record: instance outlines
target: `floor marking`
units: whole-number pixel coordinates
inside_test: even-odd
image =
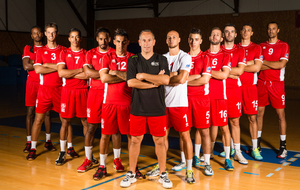
[[[290,161],[292,162],[298,159],[296,158],[291,158],[287,161]]]
[[[273,173],[268,174],[266,177],[270,177],[275,174]]]
[[[290,164],[291,163],[287,162],[285,162],[281,165],[286,166]]]
[[[283,168],[281,168],[280,167],[275,170],[275,171],[279,171]]]
[[[0,135],[7,136],[7,134],[6,134],[2,134]]]
[[[105,184],[114,180],[118,179],[122,177],[125,177],[126,175],[127,174],[123,174],[123,175],[116,177],[100,183],[86,188],[81,189],[84,190],[86,190],[99,186],[103,184]],[[158,164],[156,161],[156,163],[149,165],[139,169],[140,170],[142,170],[150,167],[153,166],[157,165]],[[172,159],[175,157],[171,157],[166,160],[168,160]]]
[[[175,161],[173,162],[179,163],[179,161]]]
[[[44,140],[39,140],[39,141],[43,142],[47,142]]]
[[[295,157],[300,157],[300,154],[296,154]]]
[[[52,142],[55,144],[61,144],[58,142]]]
[[[16,138],[20,138],[20,136],[12,136]]]
[[[143,155],[139,155],[139,157],[146,157]]]
[[[260,175],[256,173],[244,172],[245,174],[258,175]]]
[[[223,168],[218,168],[221,170],[226,170]]]
[[[126,154],[128,153],[121,152],[121,154]]]

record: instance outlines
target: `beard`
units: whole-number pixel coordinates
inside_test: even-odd
[[[100,49],[104,49],[103,50],[107,48],[107,45],[105,44],[101,44],[99,45]]]
[[[215,41],[217,42],[210,41],[212,45],[216,45],[220,44],[220,41]]]

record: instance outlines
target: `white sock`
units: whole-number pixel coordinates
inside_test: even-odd
[[[106,167],[106,162],[108,154],[100,154],[100,165],[104,165],[102,166]]]
[[[187,162],[187,170],[192,170],[192,159],[188,160],[186,160]]]
[[[31,140],[31,135],[29,136],[27,136],[27,142],[30,142]]]
[[[261,137],[262,131],[258,131],[258,138]]]
[[[230,159],[230,146],[224,146],[225,155],[225,159]]]
[[[232,137],[231,139],[231,148],[234,149],[235,149],[234,143]]]
[[[67,140],[60,140],[60,146],[61,152],[65,152],[65,151]]]
[[[281,141],[285,141],[286,139],[286,135],[280,135],[280,139]]]
[[[116,158],[120,158],[121,148],[119,149],[113,149],[114,155],[114,160]]]
[[[86,157],[88,160],[92,160],[92,150],[93,146],[85,146],[85,153]]]
[[[252,139],[252,150],[255,150],[257,147],[257,139]]]
[[[36,149],[36,147],[37,141],[31,141],[31,149]]]
[[[195,156],[199,157],[200,155],[201,144],[195,144]]]
[[[185,155],[183,151],[181,151],[181,162],[186,163]]]
[[[204,162],[206,166],[207,164],[210,165],[210,154],[204,154]]]
[[[50,141],[51,139],[51,133],[49,134],[46,133],[46,142]]]
[[[234,149],[236,150],[240,150],[240,143],[234,143]]]
[[[72,141],[71,143],[67,143],[68,150],[71,146],[72,148]]]

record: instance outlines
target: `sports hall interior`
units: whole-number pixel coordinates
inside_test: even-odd
[[[287,64],[285,75],[287,135],[287,145],[288,155],[286,159],[277,159],[276,155],[279,147],[279,139],[278,120],[274,109],[270,106],[266,106],[262,136],[262,151],[263,161],[254,161],[248,151],[251,145],[251,141],[247,118],[244,114],[240,119],[241,135],[241,148],[245,157],[249,161],[249,165],[242,165],[234,161],[234,171],[225,171],[223,164],[225,159],[217,155],[224,150],[221,141],[221,133],[219,132],[211,164],[215,174],[211,176],[204,176],[203,165],[194,168],[196,183],[191,185],[184,182],[185,171],[175,172],[170,169],[180,161],[179,134],[172,129],[169,136],[170,146],[167,157],[167,168],[170,179],[173,183],[173,189],[267,189],[286,189],[293,190],[300,189],[300,141],[299,117],[300,105],[300,81],[299,77],[300,67],[298,60],[300,60],[300,1],[294,0],[285,1],[281,0],[205,0],[183,1],[177,0],[169,1],[165,0],[119,1],[106,2],[98,0],[23,0],[0,0],[0,136],[0,189],[120,189],[120,182],[127,172],[116,172],[113,168],[113,156],[111,144],[107,164],[108,176],[98,181],[94,181],[92,177],[98,166],[84,173],[77,173],[76,169],[84,160],[84,138],[80,121],[77,117],[72,119],[73,133],[73,146],[80,156],[79,158],[67,158],[67,162],[62,166],[55,166],[55,161],[59,151],[50,152],[42,150],[45,139],[45,129],[43,125],[37,146],[38,158],[33,161],[26,160],[26,153],[22,152],[26,142],[26,125],[25,88],[27,72],[23,70],[21,57],[23,48],[31,40],[29,32],[30,28],[35,25],[43,26],[48,22],[56,22],[59,27],[58,43],[69,48],[68,35],[69,29],[73,27],[79,28],[83,33],[82,47],[88,50],[97,46],[94,36],[95,30],[100,26],[109,28],[112,34],[116,28],[124,28],[129,35],[130,43],[127,50],[133,53],[139,53],[138,36],[142,29],[152,29],[156,39],[155,52],[165,54],[168,50],[166,43],[166,35],[169,30],[177,30],[181,37],[180,48],[184,51],[189,52],[187,40],[190,29],[194,27],[201,29],[203,41],[201,48],[203,52],[209,48],[208,38],[213,27],[217,26],[223,29],[226,23],[232,23],[236,25],[238,35],[235,42],[240,43],[240,36],[239,32],[243,24],[252,23],[254,33],[251,40],[258,44],[267,40],[267,24],[272,21],[279,23],[279,39],[288,43],[290,47],[290,58]],[[150,134],[145,134],[138,162],[139,170],[144,174],[157,163],[153,142]],[[156,178],[145,178],[132,185],[129,189],[163,189]],[[58,114],[51,112],[52,139],[55,147],[59,150],[59,132],[61,123]],[[126,136],[122,136],[122,147],[121,158],[125,168],[128,168],[128,153]],[[93,152],[95,157],[99,160],[99,139],[101,135],[101,128],[96,130]],[[195,129],[191,129],[191,136],[193,141]]]

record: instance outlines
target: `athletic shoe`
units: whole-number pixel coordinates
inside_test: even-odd
[[[80,156],[75,152],[75,151],[73,147],[69,147],[71,148],[68,148],[67,153],[67,155],[73,157],[71,158],[76,158]]]
[[[28,141],[26,144],[26,146],[23,151],[25,153],[29,152],[31,148],[31,141]]]
[[[200,158],[200,161],[203,162],[205,161],[204,156],[203,154]],[[210,154],[210,159],[213,159],[214,157],[214,155],[212,154]]]
[[[233,171],[234,169],[234,167],[233,167],[230,159],[225,159],[225,169],[229,171]]]
[[[154,168],[146,173],[146,176],[150,177],[154,177],[159,176],[160,171],[159,166],[158,164],[154,166]]]
[[[194,155],[193,158],[193,164],[192,162],[193,166],[200,166],[200,162],[201,164],[200,158]]]
[[[257,143],[258,149],[260,152],[262,151],[261,146],[261,137],[258,137],[257,139]]]
[[[106,167],[105,167],[102,165],[100,165],[97,170],[95,174],[93,175],[93,179],[96,180],[100,180],[101,178],[106,176],[107,174]]]
[[[248,162],[244,157],[241,151],[242,150],[237,150],[235,151],[234,160],[235,160],[239,162],[240,164],[244,164],[244,165],[248,164]]]
[[[95,165],[99,163],[97,159],[93,157],[95,156],[92,155],[92,161],[94,165],[95,163]]]
[[[172,182],[170,181],[168,177],[168,173],[166,172],[162,172],[160,176],[159,174],[159,178],[158,182],[161,183],[164,188],[172,188],[173,186]]]
[[[192,170],[187,170],[186,175],[186,182],[190,184],[195,183],[195,180],[194,175]]]
[[[135,172],[136,174],[135,175],[136,179],[143,179],[144,177],[144,176],[139,170],[137,165],[136,168]]]
[[[77,168],[77,172],[81,172],[79,173],[84,172],[85,172],[92,168],[93,164],[91,160],[88,160],[86,157],[82,165]]]
[[[120,186],[123,187],[129,187],[131,184],[136,182],[137,180],[134,174],[133,175],[131,171],[128,171],[124,179],[120,182]]]
[[[30,149],[29,153],[26,157],[26,159],[30,161],[35,159],[36,157],[36,149]]]
[[[59,156],[55,162],[55,164],[59,166],[63,165],[66,161],[66,152],[62,152],[62,150],[59,154]]]
[[[230,156],[233,157],[234,157],[235,151],[235,149],[231,149],[231,151]],[[224,151],[220,153],[219,156],[221,157],[225,157],[225,151]]]
[[[204,173],[206,176],[210,176],[214,175],[214,173],[211,167],[212,166],[207,163],[205,163],[204,169]]]
[[[116,158],[115,157],[114,162],[113,168],[117,171],[124,171],[124,167],[121,162],[121,159],[120,158]]]
[[[258,149],[257,147],[256,149],[252,150],[251,154],[252,156],[255,160],[260,160],[258,161],[263,160],[263,157],[261,155],[259,150]]]
[[[182,169],[186,169],[186,163],[184,162],[180,162],[180,163],[172,168],[172,170],[177,171],[181,171]]]
[[[287,156],[286,141],[280,141],[280,149],[278,155],[277,153],[277,158],[285,159]]]
[[[44,149],[47,150],[52,151],[56,151],[57,150],[53,145],[51,141],[52,140],[47,140],[49,141],[45,142]]]

